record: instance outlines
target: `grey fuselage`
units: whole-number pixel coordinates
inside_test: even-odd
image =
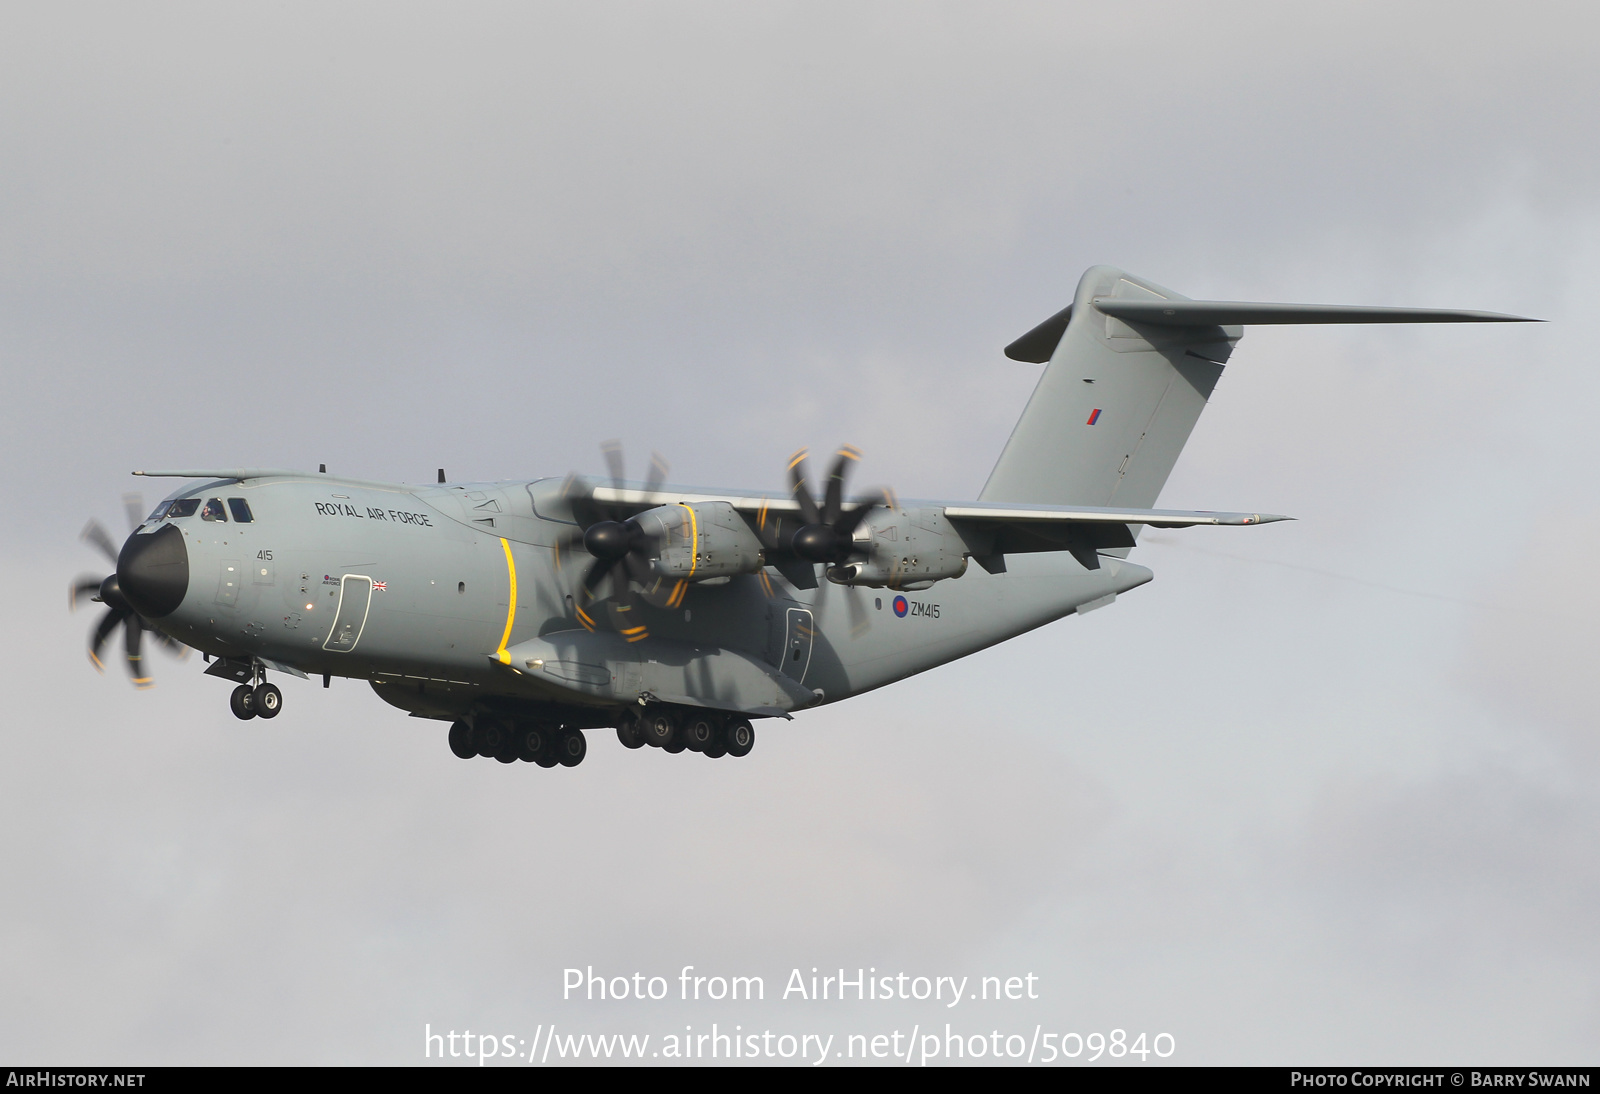
[[[189,485],[170,498],[245,498],[252,520],[204,520],[201,514],[147,520],[133,536],[181,534],[188,581],[172,611],[150,621],[155,627],[213,657],[289,671],[369,680],[386,701],[423,717],[458,719],[488,712],[588,726],[612,725],[626,705],[655,700],[767,717],[850,697],[972,653],[1149,581],[1151,571],[1109,555],[1093,570],[1064,551],[1014,555],[1004,573],[975,567],[917,592],[842,586],[822,579],[815,588],[797,588],[772,569],[691,586],[672,609],[635,604],[649,637],[627,642],[614,627],[581,625],[582,581],[590,556],[558,547],[576,526],[559,479],[419,486],[284,474]]]

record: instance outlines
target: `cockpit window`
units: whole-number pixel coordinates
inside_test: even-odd
[[[238,523],[249,523],[253,521],[253,516],[245,498],[228,498],[228,505],[234,521]]]
[[[212,498],[207,500],[201,512],[201,519],[205,521],[226,521],[227,517],[221,500],[217,498]]]
[[[178,518],[191,516],[198,510],[200,503],[198,498],[185,498],[173,502],[167,511],[167,517],[172,518]]]
[[[146,522],[161,520],[168,512],[171,503],[162,501],[150,514],[146,519]]]

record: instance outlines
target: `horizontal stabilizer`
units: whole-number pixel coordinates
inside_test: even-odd
[[[1161,326],[1191,327],[1278,324],[1457,323],[1462,322],[1539,322],[1526,317],[1481,311],[1240,302],[1188,300],[1117,299],[1095,300],[1095,307],[1104,314],[1126,321]]]
[[[1024,362],[1040,364],[1047,363],[1051,358],[1064,333],[1072,315],[1072,307],[1069,305],[1005,347],[1004,353],[1010,359]]]

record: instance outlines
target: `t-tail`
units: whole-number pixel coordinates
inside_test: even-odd
[[[1083,275],[1072,304],[1006,347],[1007,357],[1048,365],[981,494],[980,501],[1152,508],[1247,324],[1500,322],[1531,321],[1517,316],[1472,311],[1196,301],[1114,267],[1097,265]]]

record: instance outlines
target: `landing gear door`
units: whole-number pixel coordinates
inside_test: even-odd
[[[323,648],[333,652],[349,652],[354,649],[364,628],[371,600],[372,582],[369,576],[347,574],[342,578],[339,601],[334,621]]]
[[[784,642],[781,648],[779,670],[785,675],[799,682],[803,682],[811,657],[814,638],[813,616],[810,610],[802,608],[787,608],[785,614]]]

